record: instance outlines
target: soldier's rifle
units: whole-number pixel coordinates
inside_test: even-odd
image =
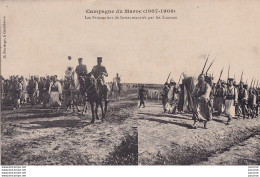
[[[242,82],[243,72],[242,70],[242,72],[240,80],[240,84]]]
[[[205,73],[204,72],[205,67],[208,61],[209,56],[208,54],[206,61],[202,70],[201,74]]]
[[[230,71],[230,65],[229,63],[228,73],[227,82],[228,82],[229,75]]]
[[[181,77],[182,77],[183,73],[182,73],[179,78],[178,82],[178,86],[179,85]]]
[[[254,80],[252,88],[254,89],[255,83],[256,80]]]
[[[171,74],[171,72],[170,72],[167,78],[166,83],[168,83],[169,78]]]
[[[258,89],[258,80],[257,82],[256,89]]]
[[[208,72],[212,65],[214,61],[215,60],[213,60],[208,68],[206,72],[206,76]]]
[[[253,80],[254,79],[253,77],[250,85],[250,88],[252,88]]]
[[[221,79],[221,78],[223,71],[224,67],[223,67],[220,74],[218,81],[218,83]]]

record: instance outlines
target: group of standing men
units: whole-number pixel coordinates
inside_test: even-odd
[[[162,100],[164,111],[170,113],[182,112],[182,108],[184,103],[181,101],[181,97],[185,97],[184,94],[185,92],[188,107],[190,107],[190,111],[193,115],[194,125],[193,123],[193,128],[196,128],[198,122],[204,122],[204,128],[207,128],[207,123],[212,119],[212,115],[215,110],[218,116],[223,115],[227,116],[227,120],[226,124],[229,125],[232,119],[236,116],[239,118],[243,115],[243,119],[251,117],[252,118],[258,117],[260,102],[260,88],[248,88],[248,85],[241,81],[238,86],[235,82],[233,78],[228,78],[226,82],[220,79],[217,83],[213,83],[213,77],[209,75],[200,74],[198,78],[198,83],[194,87],[185,85],[183,85],[185,79],[183,79],[183,83],[179,86],[171,79],[170,83],[165,83],[162,96],[163,96]]]
[[[101,84],[107,88],[104,77],[109,77],[105,66],[101,65],[102,61],[102,57],[97,57],[97,65],[93,67],[89,74],[87,70],[87,66],[83,64],[83,59],[81,58],[78,59],[78,65],[74,71],[72,67],[68,67],[65,73],[65,80],[58,80],[57,75],[43,77],[31,76],[30,79],[24,78],[22,75],[21,77],[17,76],[12,76],[8,79],[1,78],[2,83],[1,92],[2,96],[1,100],[4,105],[9,103],[13,104],[13,109],[19,109],[23,103],[30,103],[32,107],[36,104],[42,104],[45,108],[48,103],[50,107],[54,107],[56,109],[61,106],[61,102],[64,95],[64,82],[69,81],[74,84],[76,83],[71,81],[74,80],[74,73],[76,73],[79,83],[83,83],[84,75],[88,74],[92,75],[99,84]],[[121,81],[117,73],[116,79],[120,85],[120,81]],[[76,85],[73,87],[77,87]],[[107,100],[107,96],[105,99]]]

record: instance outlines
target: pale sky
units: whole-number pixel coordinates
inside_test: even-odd
[[[260,63],[260,15],[259,11],[260,1],[255,0],[247,1],[208,1],[204,0],[190,1],[150,1],[146,0],[141,2],[133,1],[113,0],[108,2],[94,1],[72,1],[68,0],[58,1],[34,1],[26,0],[22,2],[16,1],[1,3],[1,19],[6,15],[7,29],[7,59],[1,59],[1,72],[4,77],[14,74],[29,76],[36,75],[57,74],[60,78],[64,75],[66,68],[70,65],[75,68],[77,64],[77,58],[82,57],[89,71],[96,63],[96,57],[101,56],[109,74],[108,82],[117,73],[122,76],[122,82],[149,83],[164,83],[170,71],[177,82],[182,71],[189,75],[196,76],[200,73],[204,63],[204,55],[210,54],[208,65],[218,55],[210,71],[218,79],[221,69],[225,66],[222,79],[226,78],[229,62],[231,66],[230,73],[232,77],[236,74],[236,81],[240,79],[241,73],[244,69],[244,80],[248,79],[249,83],[253,77],[260,81],[259,67]],[[93,16],[85,13],[86,9],[114,10],[119,9],[146,9],[149,8],[176,9],[176,15],[166,14],[166,16],[177,16],[178,20],[85,20],[84,15]],[[139,15],[133,14],[129,16],[150,16],[146,14]],[[73,56],[71,61],[67,60],[68,56]],[[118,14],[124,16],[128,14]]]

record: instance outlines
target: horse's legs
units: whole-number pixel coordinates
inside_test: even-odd
[[[91,107],[92,117],[91,123],[93,124],[95,121],[95,113],[94,106],[94,102],[92,102],[94,101],[90,102]]]
[[[99,104],[100,103],[96,102],[95,115],[96,113],[96,119],[99,120],[98,113],[98,108]]]
[[[75,98],[77,98],[73,100],[75,100],[75,104],[76,106],[77,112],[80,112],[80,110],[78,106],[78,101],[80,97],[80,94],[78,93],[77,92]]]
[[[82,114],[86,113],[87,109],[87,102],[84,102],[84,106],[82,112]]]
[[[107,111],[108,102],[107,89],[106,91],[105,89],[104,94],[105,108],[105,115]],[[102,103],[102,100],[101,101]]]
[[[108,102],[109,101],[105,100],[105,115],[107,112]]]
[[[103,104],[101,100],[100,104],[102,115],[102,119],[101,119],[103,123],[103,120],[105,117],[103,106]]]
[[[84,106],[84,111],[86,114],[87,108],[87,98],[85,96],[83,100]]]
[[[75,111],[74,107],[75,105],[75,96],[73,91],[71,91],[71,110],[72,108],[74,114]]]

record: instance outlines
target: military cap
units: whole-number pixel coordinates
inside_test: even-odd
[[[229,81],[234,81],[234,79],[232,78],[228,78]]]
[[[82,61],[83,59],[82,58],[78,58],[78,61]]]

